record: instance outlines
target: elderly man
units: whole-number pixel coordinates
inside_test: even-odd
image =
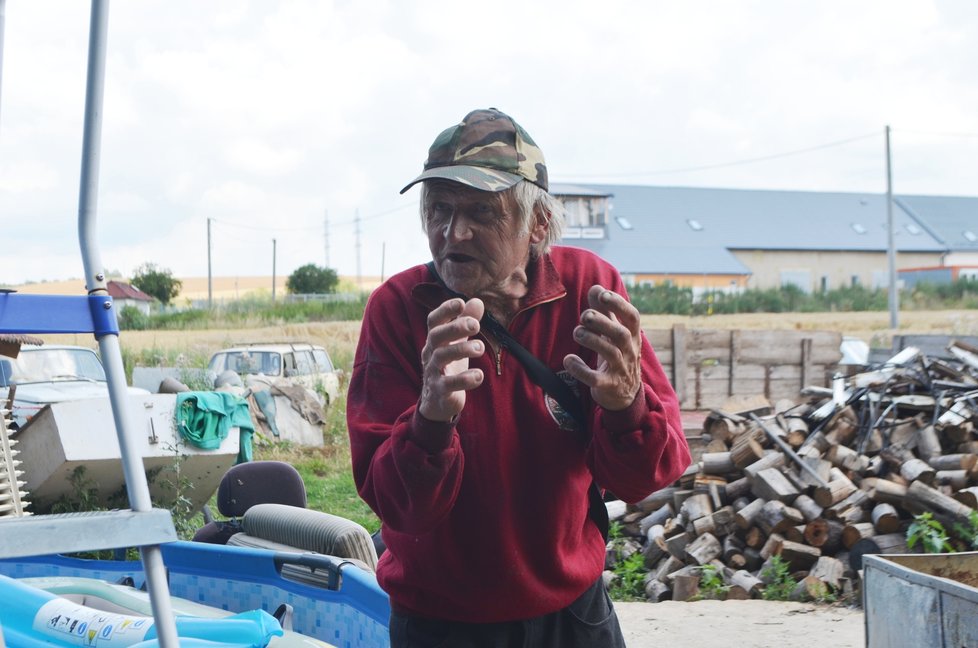
[[[352,373],[347,412],[355,478],[360,494],[379,516],[387,549],[378,566],[378,581],[391,597],[391,646],[623,646],[618,622],[602,582],[608,518],[598,488],[634,502],[677,479],[691,461],[674,392],[640,326],[640,319],[615,268],[585,250],[553,246],[562,229],[562,207],[548,192],[547,171],[541,150],[512,118],[495,109],[475,110],[436,137],[421,174],[401,191],[421,182],[421,218],[434,262],[395,275],[373,293],[367,305]]]

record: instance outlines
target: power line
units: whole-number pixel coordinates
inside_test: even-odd
[[[656,171],[622,173],[616,174],[565,174],[572,177],[589,178],[600,177],[604,178],[615,177],[638,177],[693,172],[749,164],[792,156],[843,145],[862,140],[879,137],[879,133],[871,133],[814,146],[775,154],[726,162],[679,168],[655,170]]]
[[[896,129],[891,129],[891,133],[902,133],[943,137],[978,138],[978,133],[946,132],[925,131]]]

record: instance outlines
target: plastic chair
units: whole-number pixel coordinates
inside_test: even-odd
[[[250,508],[258,504],[270,503],[286,505],[304,509],[307,504],[304,482],[296,469],[288,463],[277,461],[255,461],[236,465],[227,471],[219,484],[217,502],[219,512],[226,520],[209,520],[193,537],[194,541],[226,545],[229,538],[242,530],[241,519]]]

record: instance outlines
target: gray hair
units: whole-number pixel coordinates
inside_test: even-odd
[[[521,223],[521,232],[526,234],[530,231],[537,209],[544,215],[548,222],[548,226],[544,239],[532,247],[531,252],[534,257],[547,254],[552,246],[562,237],[565,220],[565,210],[563,204],[547,191],[528,181],[522,180],[512,187],[496,194],[501,198],[509,194],[516,204]],[[427,233],[427,217],[425,209],[429,187],[428,182],[423,182],[421,187],[420,212],[423,230]]]

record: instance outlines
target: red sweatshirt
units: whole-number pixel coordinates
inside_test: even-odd
[[[398,274],[374,291],[366,307],[349,390],[347,411],[354,474],[359,493],[381,519],[387,549],[376,572],[395,609],[422,616],[468,622],[499,622],[533,617],[566,607],[599,577],[604,565],[605,542],[588,513],[588,488],[592,480],[629,503],[675,481],[691,462],[682,428],[676,396],[644,334],[642,356],[643,390],[629,410],[608,412],[591,401],[589,389],[573,380],[591,425],[588,432],[577,431],[573,422],[528,376],[517,358],[504,351],[495,354],[487,343],[487,352],[469,365],[484,370],[484,383],[468,393],[447,448],[432,455],[414,440],[427,426],[447,431],[452,425],[426,420],[416,411],[422,383],[421,352],[427,338],[426,314],[449,297],[423,265]],[[529,291],[509,326],[510,333],[545,364],[569,380],[561,362],[571,352],[595,367],[597,354],[576,344],[571,334],[587,304],[587,290],[596,283],[626,295],[618,271],[592,253],[580,249],[557,247],[528,267]]]

